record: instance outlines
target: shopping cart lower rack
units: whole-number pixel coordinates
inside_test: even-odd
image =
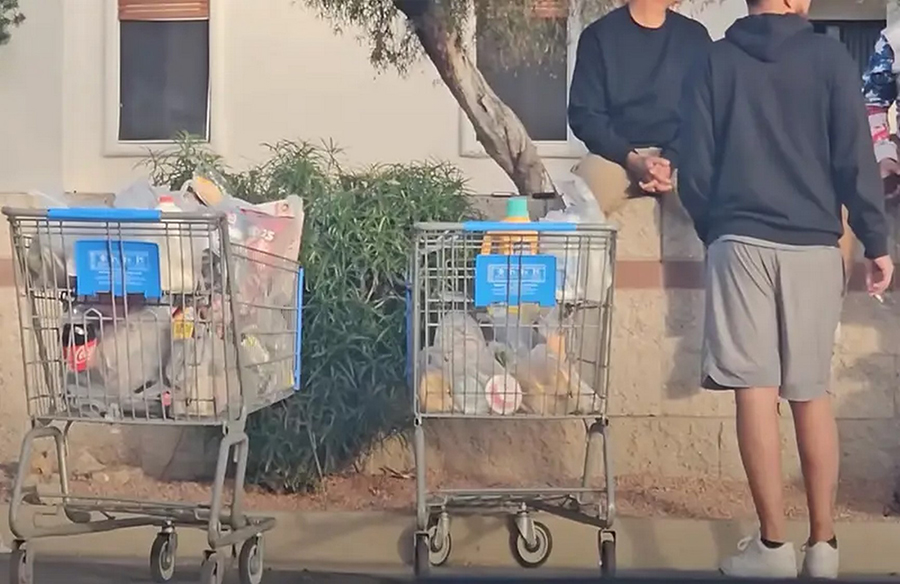
[[[473,222],[460,224],[423,224],[416,226],[410,269],[409,311],[410,369],[415,423],[416,499],[415,570],[420,575],[448,561],[451,551],[451,513],[497,513],[511,515],[511,552],[522,567],[540,567],[552,552],[552,538],[548,526],[533,519],[533,512],[542,511],[597,527],[601,571],[605,576],[615,572],[615,494],[609,444],[607,406],[616,232],[611,226],[567,223],[518,223]],[[487,424],[534,420],[583,420],[586,432],[583,474],[566,486],[526,488],[429,488],[425,447],[427,425],[440,418],[481,420]],[[592,484],[599,456],[602,460],[602,480],[599,486]]]
[[[242,584],[260,583],[263,573],[263,533],[274,527],[274,518],[249,516],[244,511],[244,483],[249,445],[244,426],[249,413],[286,398],[299,388],[300,334],[303,274],[296,261],[268,254],[239,239],[231,240],[225,215],[118,209],[53,209],[45,211],[3,208],[10,221],[25,377],[26,404],[32,428],[24,438],[10,506],[10,527],[15,539],[10,560],[10,583],[29,584],[33,581],[33,540],[143,526],[160,528],[149,554],[153,581],[167,582],[173,577],[178,546],[177,528],[186,526],[206,528],[209,548],[202,563],[201,580],[204,584],[220,584],[224,578],[226,550],[239,548],[238,567]],[[74,423],[180,427],[214,426],[222,432],[210,503],[202,505],[81,496],[70,491],[67,469],[67,436]],[[67,523],[41,528],[24,520],[25,484],[36,440],[53,440],[59,467],[59,494],[41,494],[42,505],[51,502]],[[232,459],[234,491],[230,502],[224,499],[226,472]]]

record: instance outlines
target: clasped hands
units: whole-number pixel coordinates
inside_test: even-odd
[[[672,192],[674,188],[671,163],[667,159],[657,156],[642,155],[632,151],[628,156],[626,163],[627,170],[643,191],[650,194],[666,194]]]

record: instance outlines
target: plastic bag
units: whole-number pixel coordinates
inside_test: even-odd
[[[158,196],[164,190],[153,187],[146,179],[136,181],[114,195],[113,208],[136,209],[152,209],[157,206]]]
[[[497,360],[492,350],[488,347],[477,321],[465,312],[449,312],[444,314],[438,324],[433,348],[441,354],[443,362],[443,377],[451,380],[451,391],[455,410],[471,415],[497,414],[504,415],[511,414],[518,410],[522,401],[522,392],[518,383]]]
[[[209,324],[195,321],[192,313],[181,315],[180,325],[173,328],[173,353],[166,370],[166,382],[172,392],[172,414],[177,419],[196,417],[205,418],[221,416],[229,406],[228,391],[237,393],[239,389],[234,360],[228,361],[225,353],[230,339],[221,339]],[[237,403],[237,399],[230,401]]]
[[[610,267],[611,252],[604,237],[573,237],[563,241],[547,237],[541,246],[541,252],[557,256],[557,300],[566,303],[575,303],[583,301],[602,302],[612,282],[612,271]],[[567,179],[558,183],[566,207],[564,211],[551,211],[539,221],[545,222],[605,224],[606,219],[595,198],[584,180],[571,173]]]
[[[33,285],[40,287],[65,289],[74,284],[75,271],[74,264],[74,237],[63,234],[62,230],[55,227],[49,230],[41,229],[28,243],[28,247],[25,259],[26,266],[33,279]],[[40,208],[65,208],[69,206],[62,196],[55,196],[36,191],[28,192],[34,200],[35,205]]]
[[[169,341],[170,319],[168,307],[130,308],[127,321],[114,321],[110,307],[90,305],[62,318],[70,325],[63,327],[63,355],[67,363],[67,378],[66,391],[70,406],[87,415],[91,414],[113,418],[150,412],[162,413],[164,386],[161,382],[163,370],[169,358]]]
[[[551,340],[546,344],[539,345],[533,349],[528,359],[519,363],[516,370],[516,377],[524,391],[524,406],[527,412],[545,416],[556,415],[586,414],[596,412],[599,408],[600,400],[593,388],[581,380],[576,367],[571,364],[549,344],[555,342]]]
[[[420,411],[426,413],[440,413],[452,411],[454,403],[452,392],[451,380],[444,374],[442,354],[433,348],[424,350],[421,355],[419,371],[418,391],[419,407]]]
[[[145,399],[156,399],[148,395],[148,390],[158,384],[170,355],[171,314],[168,306],[148,306],[138,310],[133,308],[129,310],[127,321],[105,324],[102,329],[98,349],[99,368],[108,392],[119,397],[124,408],[142,406]],[[156,387],[156,398],[161,389]]]

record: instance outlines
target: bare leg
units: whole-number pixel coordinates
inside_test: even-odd
[[[735,391],[736,405],[737,434],[740,453],[761,527],[761,538],[773,542],[786,542],[781,461],[781,447],[777,409],[778,388],[748,388]]]
[[[835,536],[833,514],[839,471],[839,452],[837,428],[832,408],[831,397],[826,395],[811,401],[791,403],[810,517],[810,543],[827,542]]]

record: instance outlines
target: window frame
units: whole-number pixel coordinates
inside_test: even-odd
[[[576,138],[567,123],[567,140],[535,141],[539,156],[546,159],[575,159],[580,158],[586,154],[587,150],[581,141]],[[461,108],[458,108],[460,145],[460,156],[464,158],[485,159],[490,157],[478,140],[474,128]],[[580,10],[569,10],[567,21],[567,66],[566,93],[568,105],[569,90],[574,69],[578,42],[583,26]],[[477,42],[474,23],[475,16],[473,9],[470,20],[473,24],[468,34],[473,63],[477,63]]]
[[[104,46],[105,61],[104,80],[104,125],[103,156],[108,157],[145,157],[148,152],[173,145],[175,140],[128,141],[119,139],[120,103],[121,32],[118,9],[118,0],[106,0],[104,19],[105,23]],[[224,66],[224,54],[222,0],[211,0],[208,21],[209,55],[206,134],[202,142],[217,151],[221,151],[223,131]]]

